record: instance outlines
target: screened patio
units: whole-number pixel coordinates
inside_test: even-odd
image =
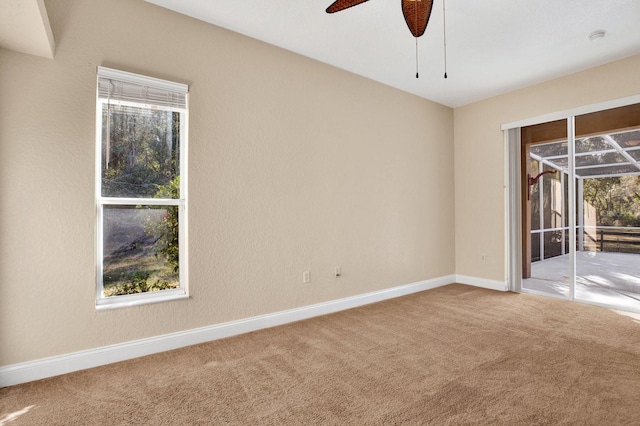
[[[571,153],[566,139],[531,145],[529,154],[531,171],[538,179],[529,178],[529,193],[531,209],[531,262],[530,277],[523,278],[523,289],[569,297],[570,261],[568,204],[570,155],[574,158],[576,230],[576,277],[575,298],[587,302],[619,307],[640,312],[640,177],[640,130],[636,129],[597,135],[576,139],[574,149]],[[605,212],[591,201],[600,189],[620,182],[628,186],[633,210],[624,215],[602,219]]]

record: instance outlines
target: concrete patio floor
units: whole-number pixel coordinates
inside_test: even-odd
[[[640,255],[636,254],[582,251],[577,253],[576,260],[576,288],[575,299],[584,302],[606,305],[614,308],[640,312]],[[557,296],[569,297],[569,255],[564,255],[532,263],[532,278],[522,279],[522,286],[524,291],[530,290]]]

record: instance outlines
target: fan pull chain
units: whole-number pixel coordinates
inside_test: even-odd
[[[446,0],[443,0],[443,25],[444,55],[444,78],[447,79],[447,50],[446,45],[447,47],[446,36],[446,17],[445,6]]]
[[[419,77],[418,68],[418,37],[415,38],[416,46],[416,79],[420,78]],[[418,5],[417,0],[414,4],[415,18],[417,23],[418,9]]]
[[[416,36],[415,40],[416,44],[416,79],[420,78],[419,77],[418,66],[418,39]]]

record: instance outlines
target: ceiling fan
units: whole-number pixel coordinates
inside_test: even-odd
[[[423,35],[426,29],[430,17],[433,4],[433,0],[402,0],[402,10],[406,23],[414,37],[419,37]],[[368,1],[369,0],[337,0],[326,9],[326,13],[335,13]]]
[[[417,67],[417,38],[423,35],[425,31],[430,18],[433,5],[433,0],[401,0],[403,14],[407,25],[411,33],[416,39],[416,69]],[[369,0],[336,0],[325,11],[330,14],[341,11],[368,1]],[[444,78],[447,78],[446,69],[446,55],[445,57],[445,71]],[[418,73],[416,70],[416,78],[418,78]],[[446,48],[446,37],[445,39],[445,50]]]

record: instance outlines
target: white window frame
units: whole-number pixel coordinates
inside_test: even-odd
[[[188,148],[188,85],[177,83],[104,67],[98,67],[98,80],[105,78],[158,90],[163,90],[184,95],[184,104],[174,105],[168,102],[163,104],[162,100],[152,99],[147,103],[142,97],[139,101],[116,99],[106,99],[97,94],[96,109],[96,152],[95,165],[96,229],[96,309],[100,310],[133,306],[189,298],[188,292],[187,229]],[[102,197],[102,116],[103,106],[108,102],[112,105],[124,105],[176,112],[180,113],[180,151],[179,155],[180,181],[180,199],[130,198]],[[103,290],[104,207],[114,205],[130,206],[134,205],[157,206],[178,206],[179,248],[179,286],[174,289],[105,297]]]

